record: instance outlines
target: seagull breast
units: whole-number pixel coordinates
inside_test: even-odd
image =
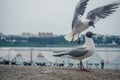
[[[89,29],[89,24],[88,26],[89,20],[83,22],[82,23],[78,21],[76,22],[73,28],[73,32],[74,34],[78,34],[87,29],[88,27]]]

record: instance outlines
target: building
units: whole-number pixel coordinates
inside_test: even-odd
[[[40,37],[54,37],[53,33],[49,33],[39,32],[38,35]]]
[[[28,33],[23,32],[22,35],[23,38],[27,38],[34,37],[38,37],[38,35],[32,34],[28,32]]]
[[[28,32],[28,33],[23,32],[21,36],[24,38],[37,37],[54,37],[56,36],[52,33],[50,33],[46,32],[48,33],[43,32],[39,32],[38,35],[32,34]]]

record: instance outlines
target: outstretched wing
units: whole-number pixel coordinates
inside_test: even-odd
[[[83,15],[85,11],[87,3],[89,0],[80,0],[77,5],[75,9],[75,11],[72,23],[72,30],[75,25],[77,21],[78,22],[78,20],[77,20],[79,15]],[[79,22],[80,24],[80,21]]]
[[[95,22],[99,20],[99,19],[103,19],[110,15],[111,14],[116,11],[115,9],[119,7],[120,3],[120,1],[118,1],[107,5],[96,8],[88,12],[87,17],[87,19],[89,19]]]
[[[77,14],[83,15],[85,11],[87,3],[89,0],[80,0],[77,5],[75,9],[75,15],[79,15]]]

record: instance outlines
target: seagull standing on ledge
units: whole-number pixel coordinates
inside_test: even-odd
[[[72,32],[66,35],[65,38],[67,41],[71,41],[72,42],[78,39],[79,39],[78,43],[78,45],[80,41],[79,36],[79,34],[90,27],[91,26],[93,26],[95,28],[94,24],[98,21],[100,20],[98,19],[103,19],[110,15],[111,14],[117,10],[114,9],[118,8],[119,4],[120,6],[120,1],[117,1],[113,3],[103,6],[96,8],[88,12],[87,16],[85,17],[87,18],[83,18],[83,17],[85,10],[87,4],[89,0],[80,0],[77,5],[75,9],[75,11],[72,23]]]
[[[65,55],[69,55],[71,58],[75,59],[80,60],[80,68],[81,70],[85,70],[85,69],[82,63],[82,60],[91,56],[95,53],[95,46],[93,41],[92,36],[95,35],[95,34],[91,32],[87,32],[85,38],[85,44],[82,46],[78,46],[77,48],[64,52],[63,52],[59,54],[54,55],[52,56],[60,57]]]

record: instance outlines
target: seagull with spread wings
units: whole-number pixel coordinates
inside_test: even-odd
[[[72,23],[72,32],[66,35],[65,38],[67,41],[71,41],[72,42],[78,39],[79,39],[78,43],[79,42],[80,44],[80,39],[78,38],[80,38],[79,34],[80,36],[80,33],[87,29],[91,26],[93,26],[95,28],[94,24],[101,19],[103,19],[110,15],[111,14],[116,11],[116,10],[119,6],[120,5],[120,1],[117,1],[110,4],[108,4],[104,6],[98,7],[88,12],[86,17],[84,19],[83,17],[87,4],[89,0],[80,0],[77,5],[75,9],[75,11]]]

